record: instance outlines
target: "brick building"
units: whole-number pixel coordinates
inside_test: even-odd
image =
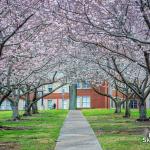
[[[104,96],[102,96],[96,93],[86,82],[82,82],[77,84],[77,107],[78,109],[85,108],[110,108],[110,101],[108,97]],[[56,104],[56,109],[68,109],[69,107],[69,85],[65,85],[65,86],[61,88],[53,93],[45,97],[44,98],[44,108],[46,109],[50,109],[52,108],[54,103]],[[103,84],[105,85],[100,86],[100,90],[103,92],[107,93],[108,92],[108,88],[107,84]],[[54,87],[45,87],[45,90],[49,90],[53,88]]]
[[[77,83],[77,107],[78,109],[87,108],[107,108],[105,109],[113,108],[115,107],[114,103],[112,100],[105,96],[102,96],[98,94],[91,88],[87,82]],[[39,100],[37,104],[38,104],[38,108],[39,110],[43,110],[52,109],[55,102],[56,106],[56,109],[68,109],[69,107],[69,85],[66,85],[57,90],[53,93]],[[116,95],[123,98],[123,95],[119,93],[118,92],[117,94],[115,90],[110,88],[107,83],[106,83],[99,87],[101,92],[110,94],[114,97],[116,97]],[[44,94],[48,93],[54,89],[58,86],[58,84],[54,84],[53,85],[49,85],[43,86],[40,90],[41,92],[42,90]],[[7,101],[4,101],[0,107],[0,110],[11,110],[10,102],[6,100]],[[134,99],[132,101],[131,99],[130,106],[132,108],[138,108],[138,100]],[[19,102],[19,109],[22,110],[23,110],[25,105],[25,102],[22,98]],[[146,101],[146,104],[147,108],[150,108],[150,94]]]

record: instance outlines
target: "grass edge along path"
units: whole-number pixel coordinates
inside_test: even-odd
[[[66,117],[68,111],[66,110],[49,110],[47,111],[42,111],[38,114],[35,114],[30,117],[22,117],[22,120],[15,122],[9,120],[7,120],[11,118],[11,111],[0,111],[0,126],[6,126],[14,128],[15,129],[5,130],[0,130],[0,144],[1,150],[28,150],[54,150],[55,145],[55,141],[56,141],[59,135],[60,130]]]
[[[104,109],[94,109],[90,110],[82,110],[83,113],[85,117],[86,117],[94,131],[98,139],[101,144],[103,150],[150,150],[150,143],[143,143],[144,131],[146,128],[150,128],[150,122],[137,122],[136,120],[138,117],[138,110],[131,110],[131,118],[127,119],[122,117],[124,115],[124,111],[123,110],[121,114],[114,114],[114,110],[112,109],[108,110]],[[148,116],[150,116],[150,110],[148,110]]]

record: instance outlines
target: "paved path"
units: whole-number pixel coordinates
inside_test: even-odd
[[[56,145],[55,150],[102,150],[102,149],[94,133],[89,124],[86,120],[85,118],[79,110],[71,110],[68,115],[61,130],[60,135],[57,141]]]

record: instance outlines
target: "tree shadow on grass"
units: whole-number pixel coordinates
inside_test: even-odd
[[[33,129],[30,127],[26,127],[22,126],[16,127],[2,126],[0,126],[0,130],[26,130]]]
[[[18,144],[15,142],[0,142],[0,150],[20,150],[20,148],[19,144]]]

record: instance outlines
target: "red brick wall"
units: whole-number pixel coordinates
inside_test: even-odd
[[[64,98],[65,99],[69,99],[69,93],[64,93],[64,95],[61,94],[63,93],[53,93],[49,95],[43,98],[46,99],[60,99]]]
[[[121,93],[118,91],[114,90],[113,89],[112,94],[113,97],[117,97],[117,96],[121,98],[122,98],[126,97]]]

